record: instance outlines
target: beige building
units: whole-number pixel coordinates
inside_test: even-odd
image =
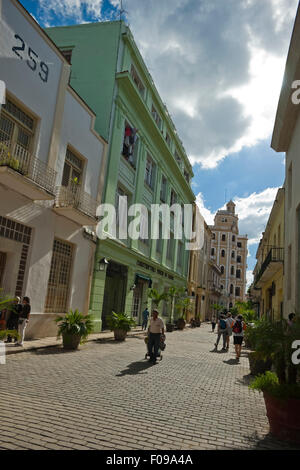
[[[227,210],[220,210],[216,213],[213,226],[210,226],[212,232],[211,255],[211,259],[220,267],[221,275],[220,286],[222,293],[219,303],[227,309],[233,307],[236,301],[244,301],[246,294],[246,280],[247,258],[247,235],[240,235],[238,227],[238,215],[235,214],[235,205],[232,200],[226,204]]]
[[[283,275],[284,269],[283,265],[284,257],[284,251],[283,247],[284,243],[284,188],[280,188],[277,193],[265,230],[262,235],[256,254],[257,263],[254,269],[254,281],[253,289],[256,295],[256,301],[259,302],[259,312],[260,316],[266,316],[273,319],[280,319],[283,313]]]
[[[285,152],[286,170],[285,181],[284,186],[285,190],[284,241],[284,305],[283,312],[285,318],[290,312],[300,312],[300,186],[299,182],[300,176],[300,161],[299,157],[300,149],[300,127],[299,82],[293,83],[300,79],[300,10],[298,9],[296,17],[286,64],[284,78],[279,100],[273,133],[271,147],[278,152]]]

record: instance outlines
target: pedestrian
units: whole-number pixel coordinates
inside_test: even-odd
[[[218,329],[217,331],[218,335],[217,340],[215,344],[216,351],[221,337],[222,335],[223,337],[223,346],[222,350],[225,351],[226,351],[226,346],[227,328],[226,319],[224,315],[222,313],[218,322]]]
[[[216,321],[216,316],[214,312],[212,315],[211,323],[212,327],[212,332],[214,332],[217,320]]]
[[[244,330],[246,329],[246,325],[243,319],[242,315],[238,315],[232,327],[233,337],[237,361],[240,361],[239,360],[241,353],[242,344],[244,336]]]
[[[14,330],[18,331],[19,316],[20,316],[22,310],[22,306],[20,297],[16,297],[16,298],[11,306],[9,310],[9,316],[7,324],[7,329],[10,330]],[[12,342],[12,336],[8,334],[6,342],[8,343]],[[15,342],[17,342],[17,338],[15,338]]]
[[[159,317],[159,313],[157,310],[153,310],[148,331],[149,335],[148,346],[148,350],[150,358],[149,360],[154,364],[156,363],[156,359],[158,355],[158,353],[160,342],[161,335],[165,336],[164,335],[165,328],[163,320]]]
[[[147,307],[146,308],[142,313],[142,330],[144,329],[146,330],[148,322],[149,315],[149,311]]]
[[[292,327],[294,323],[296,315],[294,314],[296,313],[291,313],[288,315],[288,319],[287,322],[289,327]]]
[[[227,332],[226,343],[226,347],[227,351],[229,350],[230,340],[231,335],[232,337],[232,327],[234,323],[231,312],[229,311],[227,314],[226,322],[227,326]]]
[[[29,298],[25,296],[23,300],[22,310],[19,317],[19,322],[18,329],[19,339],[17,343],[15,343],[17,347],[18,346],[23,346],[24,339],[25,335],[25,331],[29,320],[31,309],[30,303],[30,299]]]

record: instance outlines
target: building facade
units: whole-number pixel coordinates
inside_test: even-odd
[[[283,317],[283,306],[284,288],[283,284],[284,262],[284,196],[285,193],[284,188],[280,188],[277,193],[265,230],[262,235],[256,254],[257,262],[253,272],[254,276],[254,281],[252,289],[256,290],[256,301],[259,301],[259,311],[260,317],[265,316],[271,319],[277,320]]]
[[[238,222],[238,215],[235,214],[235,204],[230,200],[226,206],[226,210],[220,210],[216,213],[213,226],[210,226],[212,233],[211,258],[221,270],[221,282],[220,286],[222,294],[219,303],[227,309],[233,307],[236,301],[244,301],[246,294],[246,280],[247,258],[247,235],[239,235]]]
[[[70,67],[65,58],[28,12],[15,0],[7,0],[1,4],[0,53],[0,79],[6,86],[5,104],[1,106],[0,121],[0,286],[8,295],[30,296],[32,311],[29,324],[26,332],[27,338],[56,335],[57,328],[53,320],[58,315],[77,308],[84,313],[88,312],[94,260],[96,245],[92,230],[96,224],[96,208],[102,197],[107,142],[94,129],[95,114],[68,84]]]
[[[109,140],[108,162],[106,174],[106,186],[102,201],[115,206],[118,212],[123,196],[126,196],[128,205],[139,203],[149,208],[154,204],[190,204],[195,199],[189,183],[193,175],[191,166],[170,116],[157,91],[128,27],[121,21],[47,29],[48,34],[68,57],[72,65],[71,84],[97,113],[96,129]],[[189,253],[185,249],[184,240],[175,239],[171,229],[171,240],[162,239],[161,230],[163,220],[160,215],[159,239],[140,238],[136,240],[126,238],[126,225],[129,220],[125,210],[117,221],[118,227],[125,228],[105,240],[100,240],[97,246],[96,260],[108,260],[107,268],[94,274],[90,311],[98,318],[99,330],[106,328],[108,315],[113,311],[130,313],[137,322],[141,323],[141,314],[148,301],[148,288],[152,286],[162,292],[172,287],[187,287]],[[168,307],[164,305],[163,314],[168,315]]]
[[[276,152],[285,152],[285,177],[284,188],[285,192],[284,215],[284,311],[283,313],[286,319],[290,312],[300,312],[300,187],[299,183],[300,173],[300,163],[299,159],[300,143],[300,122],[299,103],[297,99],[299,97],[299,93],[293,84],[299,79],[300,53],[300,9],[298,8],[290,44],[285,70],[283,83],[279,99],[273,132],[271,146]],[[295,100],[293,96],[296,92]]]

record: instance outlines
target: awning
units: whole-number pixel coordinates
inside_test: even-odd
[[[149,284],[149,288],[153,287],[152,286],[152,280],[151,278],[141,274],[136,274],[135,279],[135,284],[136,284],[140,281],[144,282],[148,282]]]

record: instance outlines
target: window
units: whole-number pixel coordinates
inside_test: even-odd
[[[123,211],[123,200],[119,198],[125,196],[127,197],[127,206],[129,206],[129,194],[128,194],[119,186],[118,185],[115,198],[116,220],[116,236],[120,239],[124,239],[123,235],[127,234],[127,228],[128,216],[127,211],[124,206],[125,211],[124,209]],[[119,210],[120,207],[120,212]]]
[[[241,263],[241,257],[239,254],[237,257],[237,263]]]
[[[29,152],[34,135],[35,123],[34,119],[25,112],[18,106],[13,103],[10,99],[6,99],[6,105],[2,105],[0,116],[0,142],[4,143],[7,147],[11,147],[12,145],[16,145],[15,151],[26,159],[28,154],[24,150]]]
[[[154,106],[153,104],[152,106],[152,111],[151,111],[153,118],[155,121],[159,129],[161,130],[162,126],[162,121],[160,116]]]
[[[157,253],[162,253],[162,222],[159,222],[159,231],[158,238],[156,242],[156,249]]]
[[[176,198],[176,194],[173,189],[172,191],[171,189],[170,204],[171,206],[176,203],[177,197]]]
[[[125,127],[124,132],[123,145],[122,154],[127,161],[135,168],[135,166],[137,158],[138,146],[138,142],[137,129],[132,126],[127,122],[129,121],[125,121]]]
[[[226,241],[226,235],[224,234],[222,234],[222,239],[221,237],[222,241]]]
[[[232,242],[235,242],[235,235],[232,235]]]
[[[215,240],[216,236],[216,234],[214,233],[212,233],[212,239]]]
[[[152,189],[154,188],[155,174],[155,164],[150,156],[148,155],[146,162],[145,177],[145,183]]]
[[[241,271],[242,270],[238,269],[236,271],[236,278],[241,278]]]
[[[221,283],[220,287],[222,291],[224,288],[224,287]]]
[[[227,222],[227,218],[222,218],[222,222]]]
[[[167,251],[166,256],[169,261],[172,261],[174,252],[174,233],[170,232],[170,239],[168,239],[167,244]]]
[[[132,64],[131,67],[131,76],[140,93],[143,98],[145,93],[145,88],[142,81],[139,76],[134,66]]]
[[[60,49],[60,51],[65,58],[68,62],[70,64],[71,64],[72,54],[73,50],[69,48],[70,49]]]
[[[175,157],[176,161],[178,164],[181,170],[182,164],[182,160],[179,155],[176,149],[175,150]]]
[[[234,275],[234,266],[231,266],[231,275]]]
[[[211,256],[214,256],[215,254],[215,250],[213,247],[211,250]]]
[[[225,250],[221,250],[221,257],[225,257]]]
[[[180,267],[182,267],[183,255],[183,244],[180,240],[178,243],[177,261],[177,265]]]
[[[167,186],[167,180],[163,175],[162,178],[160,194],[160,198],[161,202],[166,202]]]
[[[221,265],[221,274],[223,275],[225,270],[223,265],[222,267]]]
[[[187,182],[189,183],[190,179],[189,173],[185,170],[184,171],[184,176]]]
[[[231,256],[233,260],[235,257],[235,251],[232,251],[232,252]]]
[[[230,294],[233,294],[233,288],[234,290],[232,283],[230,286]]]
[[[242,243],[241,242],[237,242],[237,246],[238,248],[242,248]]]
[[[240,297],[240,287],[236,287],[235,290],[235,296]]]
[[[148,213],[141,213],[141,218],[140,235],[140,239],[144,244],[148,246],[150,245],[151,233],[151,215],[149,211],[146,212]]]
[[[63,313],[68,311],[68,299],[70,284],[72,257],[73,250],[71,245],[66,242],[55,239],[54,240],[51,265],[50,270],[45,308],[45,312],[58,313]]]
[[[73,189],[77,188],[78,183],[80,183],[82,179],[83,167],[84,167],[83,160],[78,157],[68,148],[67,148],[64,166],[62,178],[62,186],[68,187]]]
[[[165,139],[169,147],[171,147],[171,139],[169,134],[167,132],[166,135]]]

